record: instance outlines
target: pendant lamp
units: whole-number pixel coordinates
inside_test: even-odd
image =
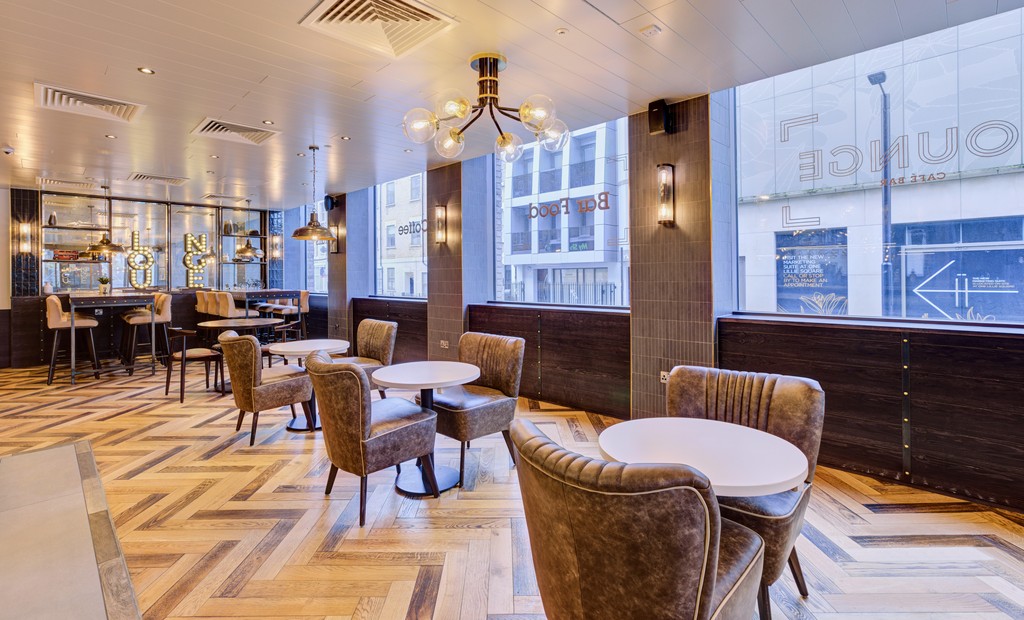
[[[309,220],[307,224],[295,230],[292,234],[292,238],[300,240],[315,241],[335,240],[336,237],[329,228],[320,223],[315,210],[310,213]],[[311,144],[308,148],[312,152],[313,162],[311,192],[311,204],[315,204],[316,200],[316,153],[320,147]]]

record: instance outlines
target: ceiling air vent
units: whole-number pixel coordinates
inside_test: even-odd
[[[204,136],[225,140],[255,145],[260,145],[277,134],[276,131],[230,123],[207,117],[190,134]]]
[[[98,189],[99,187],[96,183],[85,181],[81,181],[58,179],[46,177],[37,177],[37,183],[41,188],[54,187],[60,187],[80,189]]]
[[[457,24],[454,18],[422,2],[415,0],[321,0],[299,24],[352,45],[368,49],[396,58],[405,54]]]
[[[188,178],[142,173],[136,172],[128,177],[126,181],[150,184],[158,184],[180,186],[185,184],[188,180]]]
[[[42,108],[96,117],[124,122],[131,122],[145,109],[144,105],[109,98],[101,96],[48,85],[37,82],[34,85],[37,105]]]
[[[224,200],[233,202],[237,203],[242,202],[247,198],[244,196],[236,196],[220,194],[208,193],[203,196],[202,200],[206,201],[211,200]]]

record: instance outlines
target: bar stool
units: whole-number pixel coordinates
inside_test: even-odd
[[[307,333],[306,316],[309,311],[309,290],[301,290],[297,305],[279,305],[271,309],[272,314],[280,316],[297,316],[299,324],[301,325],[302,336],[303,340],[307,338]]]
[[[226,318],[258,318],[260,313],[256,310],[248,310],[236,307],[231,293],[226,291],[220,291],[214,293],[216,300],[216,311],[219,316]]]
[[[134,365],[138,343],[138,330],[140,326],[149,328],[151,321],[151,313],[148,307],[131,310],[120,315],[125,324],[122,339],[122,351],[126,365]],[[155,329],[163,336],[158,342],[164,353],[165,363],[169,363],[167,357],[170,353],[168,330],[171,318],[172,295],[158,292],[155,296]],[[156,334],[150,334],[150,338],[156,338]],[[129,375],[133,372],[130,368]]]
[[[225,394],[225,384],[223,362],[223,356],[220,351],[207,348],[188,348],[186,338],[196,336],[196,331],[179,328],[168,328],[171,342],[181,340],[180,350],[171,353],[168,361],[165,388],[165,396],[169,394],[172,371],[172,361],[180,361],[180,387],[179,402],[184,403],[185,377],[185,371],[188,361],[204,362],[206,370],[206,389],[210,388],[209,374],[211,362],[214,366],[214,388],[219,390],[222,396]]]
[[[46,298],[46,308],[47,326],[53,333],[51,354],[48,374],[47,385],[52,384],[59,350],[61,332],[65,330],[71,331],[71,313],[63,311],[60,298],[55,295],[51,295]],[[94,338],[92,329],[98,326],[98,321],[94,318],[85,314],[75,313],[74,317],[76,330],[83,329],[88,331],[87,343],[94,369],[99,370],[100,366],[96,352]],[[95,372],[95,377],[99,380],[99,373]]]

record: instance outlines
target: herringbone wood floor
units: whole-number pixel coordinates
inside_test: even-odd
[[[467,488],[445,492],[440,499],[408,499],[393,491],[393,469],[371,476],[367,526],[358,528],[358,478],[341,473],[329,499],[323,495],[328,465],[319,434],[294,434],[284,429],[288,409],[262,414],[255,448],[248,446],[248,432],[234,432],[236,411],[230,398],[204,392],[198,371],[189,383],[184,406],[164,395],[160,375],[84,380],[72,388],[65,379],[47,388],[44,369],[0,371],[0,455],[86,438],[92,444],[141,607],[146,618],[227,617],[326,618],[543,618],[532,566],[516,477],[500,434],[471,444]],[[804,535],[797,544],[812,595],[800,600],[788,574],[771,589],[775,618],[1024,618],[1024,516],[831,469],[819,468]],[[551,437],[573,450],[596,456],[596,436],[614,419],[521,399],[519,415],[536,421]],[[437,459],[458,467],[458,444],[439,436]]]

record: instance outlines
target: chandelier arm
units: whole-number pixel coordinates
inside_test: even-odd
[[[495,107],[500,110],[503,111],[514,112],[518,113],[519,108],[496,105]]]
[[[466,125],[459,129],[458,133],[460,136],[464,134],[465,130],[469,128],[478,118],[480,118],[483,112],[483,107],[476,109],[473,116]]]
[[[503,108],[499,107],[498,108],[499,113],[511,119],[516,121],[521,122],[521,118],[517,115],[515,115],[505,111]]]
[[[499,124],[494,111],[494,104],[488,106],[491,118],[495,125],[499,133],[499,137],[504,134],[504,133]]]

